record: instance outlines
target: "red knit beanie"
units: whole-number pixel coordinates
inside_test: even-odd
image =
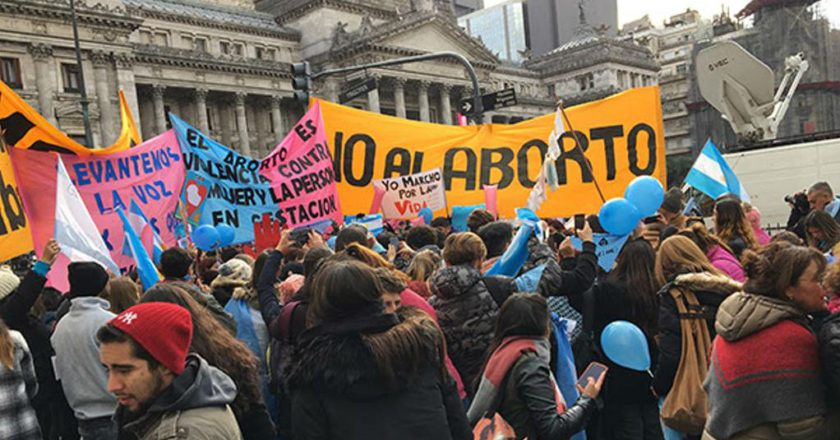
[[[136,342],[147,351],[162,365],[177,375],[182,373],[191,343],[193,330],[190,312],[184,308],[176,304],[161,302],[150,302],[136,305],[127,309],[108,322],[110,324],[129,335]]]

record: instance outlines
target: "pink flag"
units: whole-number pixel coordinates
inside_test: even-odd
[[[304,226],[331,219],[341,224],[343,220],[335,180],[332,161],[326,140],[323,120],[320,109],[320,103],[316,102],[268,157],[261,161],[260,173],[270,181],[272,196],[280,208],[280,213],[290,227]]]

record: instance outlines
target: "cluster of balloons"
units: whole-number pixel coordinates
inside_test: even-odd
[[[227,224],[220,224],[215,226],[209,225],[202,225],[192,231],[192,240],[196,247],[203,251],[208,251],[230,245],[233,241],[235,236],[235,229]]]
[[[664,200],[664,188],[658,180],[650,176],[639,176],[629,184],[623,198],[614,198],[606,202],[602,207],[599,213],[599,220],[604,229],[612,235],[626,235],[633,231],[641,219],[655,214]]]

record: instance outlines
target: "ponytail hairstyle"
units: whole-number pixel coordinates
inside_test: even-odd
[[[785,294],[787,287],[796,286],[800,277],[812,263],[817,263],[818,276],[822,275],[825,271],[827,264],[823,255],[815,249],[793,245],[787,242],[772,242],[759,251],[745,251],[742,258],[747,279],[744,288],[746,292],[783,300],[790,301]]]
[[[694,241],[704,254],[708,254],[709,250],[715,245],[719,246],[729,253],[734,256],[735,254],[726,242],[720,239],[717,235],[711,234],[704,224],[697,222],[677,233]]]
[[[0,363],[10,370],[14,370],[14,353],[15,347],[9,329],[3,320],[0,318]]]
[[[714,207],[715,217],[715,231],[718,237],[726,242],[739,235],[745,242],[748,249],[755,249],[759,246],[752,227],[747,220],[744,210],[739,201],[730,199],[720,200]]]

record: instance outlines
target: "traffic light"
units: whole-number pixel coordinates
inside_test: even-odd
[[[310,93],[312,88],[311,71],[310,65],[308,61],[304,61],[299,63],[294,63],[291,65],[292,81],[293,88],[295,91],[295,99],[305,105],[309,102]]]

